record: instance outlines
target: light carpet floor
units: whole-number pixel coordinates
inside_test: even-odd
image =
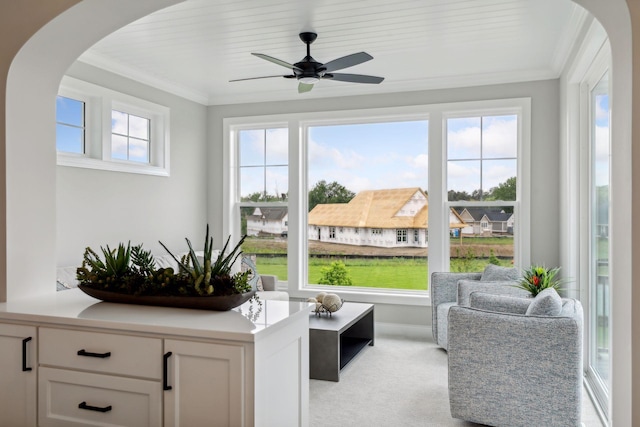
[[[342,372],[339,382],[310,380],[310,427],[348,427],[403,426],[435,427],[446,426],[470,427],[479,425],[451,418],[449,408],[447,382],[447,354],[429,339],[412,339],[400,337],[376,335],[375,346],[366,347]],[[594,408],[585,391],[583,402],[583,423],[585,427],[603,427]]]

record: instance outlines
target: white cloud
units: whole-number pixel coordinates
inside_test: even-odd
[[[469,193],[469,194],[480,187],[480,170],[478,162],[463,162],[448,162],[448,190],[465,191]]]
[[[367,161],[370,165],[372,159],[366,159],[365,157],[351,149],[346,149],[339,150],[335,147],[331,147],[318,143],[310,138],[309,143],[309,162],[314,168],[323,169],[328,168],[333,169],[337,168],[344,169],[350,169],[355,168]]]
[[[485,119],[485,123],[490,123],[485,127],[483,137],[483,157],[500,158],[509,157],[514,159],[517,155],[517,120],[513,119],[499,118],[491,118],[491,120]]]
[[[414,168],[423,169],[425,174],[427,173],[428,167],[428,155],[426,154],[421,154],[415,157],[409,157],[409,161],[408,162],[410,166]]]
[[[128,114],[113,110],[112,113],[112,133],[117,133],[123,135],[128,135]]]
[[[482,157],[487,158],[513,158],[517,156],[517,120],[512,116],[504,117],[486,117],[483,119],[484,123],[484,132],[482,135]],[[447,138],[448,144],[448,155],[450,159],[476,159],[480,158],[480,146],[481,138],[480,127],[475,125],[470,125],[456,130],[449,129]]]

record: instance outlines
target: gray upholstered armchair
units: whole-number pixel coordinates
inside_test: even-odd
[[[514,286],[521,277],[519,271],[515,268],[500,267],[489,264],[482,273],[433,272],[431,276],[430,290],[432,309],[432,333],[434,341],[446,351],[448,339],[447,328],[449,310],[452,306],[461,305],[468,305],[469,295],[476,291],[526,297],[530,293]]]
[[[540,293],[536,298],[520,298],[479,293],[472,293],[469,307],[453,306],[449,314],[448,366],[450,409],[453,417],[493,426],[580,426],[582,387],[582,333],[583,311],[579,300],[561,299],[553,288]]]

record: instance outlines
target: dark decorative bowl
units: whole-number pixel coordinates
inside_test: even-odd
[[[78,288],[87,294],[95,298],[106,302],[158,306],[221,311],[228,311],[244,303],[254,296],[255,291],[245,292],[247,293],[221,296],[147,296],[133,295],[114,292],[96,289],[85,285],[79,285]]]

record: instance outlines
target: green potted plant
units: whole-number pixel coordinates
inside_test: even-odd
[[[101,247],[102,257],[89,247],[85,250],[82,266],[77,269],[77,277],[80,289],[92,296],[107,301],[129,303],[223,310],[227,310],[243,303],[255,295],[248,281],[249,272],[232,273],[232,267],[242,253],[240,248],[246,236],[241,239],[231,251],[226,253],[231,239],[229,235],[223,250],[213,259],[213,238],[209,236],[209,227],[207,226],[203,253],[202,257],[197,256],[190,240],[186,239],[189,251],[179,259],[161,242],[162,246],[177,263],[178,271],[171,268],[157,268],[153,255],[148,251],[142,249],[142,245],[120,244],[113,250],[107,246]]]
[[[523,271],[521,282],[516,286],[530,292],[534,297],[543,290],[549,288],[553,288],[557,291],[561,290],[560,286],[563,282],[557,278],[560,268],[558,267],[549,269],[543,266],[535,265]]]

